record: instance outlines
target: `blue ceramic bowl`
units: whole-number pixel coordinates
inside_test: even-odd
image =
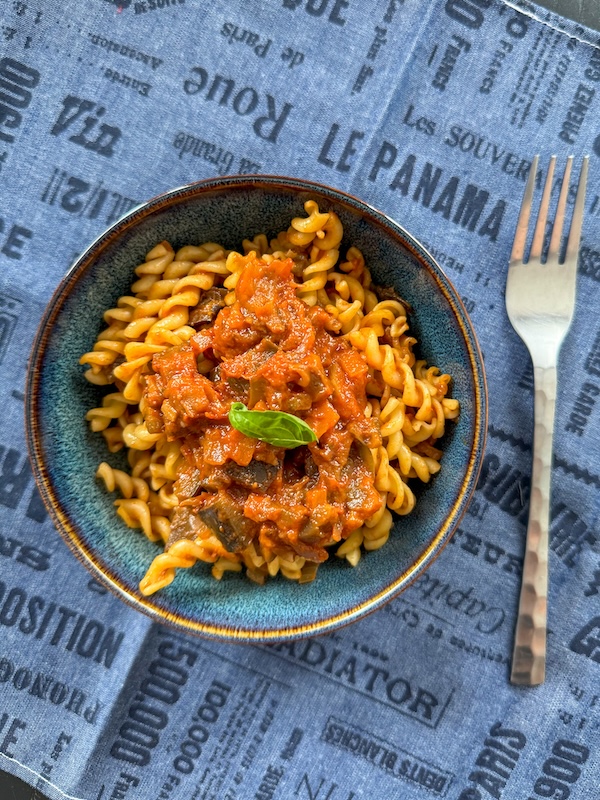
[[[296,179],[278,177],[242,176],[207,180],[167,192],[132,211],[97,239],[66,274],[45,312],[33,348],[27,383],[26,419],[28,443],[36,479],[47,508],[66,543],[94,576],[135,608],[184,631],[223,640],[274,641],[314,635],[349,623],[382,606],[424,572],[450,539],[473,494],[483,455],[487,412],[484,367],[473,329],[457,293],[436,262],[415,239],[389,218],[355,198],[328,187]],[[91,432],[84,418],[87,410],[101,404],[102,389],[88,384],[78,363],[81,355],[91,349],[102,326],[103,311],[114,306],[119,295],[128,294],[135,267],[155,244],[166,238],[174,247],[211,240],[239,250],[242,239],[263,231],[272,236],[286,228],[308,199],[315,199],[323,209],[336,211],[344,225],[343,249],[354,243],[360,248],[377,284],[394,286],[415,309],[410,322],[422,357],[453,376],[452,395],[461,401],[459,422],[448,424],[441,472],[418,491],[417,506],[410,516],[397,518],[388,543],[380,550],[366,554],[355,568],[334,557],[321,567],[315,582],[303,585],[278,577],[260,587],[239,574],[227,573],[220,583],[212,578],[208,564],[180,571],[171,585],[151,597],[142,597],[137,586],[160,547],[128,527],[115,515],[114,498],[94,476],[100,460],[123,466],[122,454],[109,455],[102,436]]]

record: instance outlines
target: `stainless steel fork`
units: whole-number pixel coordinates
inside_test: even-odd
[[[534,366],[534,433],[530,504],[521,590],[515,635],[511,675],[511,683],[531,686],[542,683],[545,678],[548,581],[548,538],[553,434],[556,394],[558,353],[573,316],[575,300],[577,264],[584,209],[588,162],[587,155],[583,159],[565,257],[561,260],[561,244],[573,157],[568,157],[560,192],[557,209],[546,259],[542,261],[543,250],[556,158],[551,157],[528,261],[524,262],[524,256],[535,182],[539,160],[537,155],[532,163],[525,191],[509,266],[506,290],[506,307],[511,324],[528,348]]]

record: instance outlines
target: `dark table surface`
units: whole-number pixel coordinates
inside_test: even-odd
[[[537,0],[538,4],[600,32],[600,0]],[[0,800],[47,800],[45,795],[38,790],[33,789],[18,779],[0,771]]]
[[[538,4],[596,30],[600,31],[600,3],[596,0],[537,0]]]

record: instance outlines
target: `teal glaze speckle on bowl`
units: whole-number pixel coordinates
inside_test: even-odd
[[[320,185],[286,177],[242,176],[210,180],[173,190],[133,210],[95,241],[63,279],[46,311],[34,343],[27,383],[26,421],[28,444],[37,483],[58,530],[76,555],[98,579],[139,610],[183,630],[223,640],[252,641],[285,640],[325,632],[362,617],[402,591],[428,567],[451,537],[474,492],[484,449],[487,415],[484,367],[471,324],[454,288],[430,255],[408,233],[384,215],[351,196]],[[324,210],[335,210],[344,225],[343,254],[351,243],[360,248],[376,283],[393,286],[412,305],[411,330],[418,339],[417,354],[453,375],[452,395],[461,401],[461,414],[457,423],[448,422],[441,470],[428,485],[418,488],[416,509],[407,517],[396,517],[392,535],[383,549],[366,554],[355,568],[333,557],[320,568],[315,582],[303,585],[279,577],[260,587],[239,574],[227,573],[221,582],[212,578],[209,564],[178,571],[174,583],[151,597],[143,597],[137,587],[153,557],[162,550],[139,531],[128,529],[115,513],[114,498],[94,476],[101,460],[123,468],[124,454],[109,455],[102,435],[90,431],[84,417],[89,408],[99,406],[105,389],[91,385],[84,379],[79,357],[91,349],[101,328],[103,311],[114,306],[120,294],[129,294],[134,270],[153,246],[165,238],[176,248],[211,240],[239,250],[243,239],[265,231],[270,237],[287,228],[292,218],[303,214],[303,203],[314,198]]]

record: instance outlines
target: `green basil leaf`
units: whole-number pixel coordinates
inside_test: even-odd
[[[303,420],[289,413],[277,411],[261,411],[249,410],[242,402],[236,402],[232,404],[228,417],[231,425],[242,433],[249,437],[258,439],[279,447],[290,449],[318,440],[315,434]]]

